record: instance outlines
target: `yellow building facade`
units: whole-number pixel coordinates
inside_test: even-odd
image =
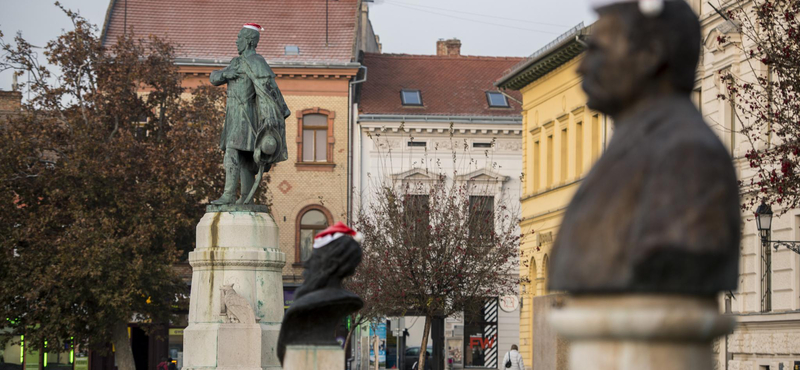
[[[533,297],[548,295],[547,276],[550,251],[566,208],[583,178],[603,151],[611,134],[611,125],[607,117],[586,107],[586,98],[581,86],[581,78],[577,72],[585,46],[584,41],[591,29],[581,24],[558,38],[507,73],[495,84],[501,89],[522,91],[523,100],[523,174],[520,227],[524,236],[521,242],[520,291],[522,304],[520,330],[520,350],[527,367],[549,359],[533,357],[551,357],[556,362],[557,353],[544,356],[539,353],[535,355],[534,342],[539,338],[546,341],[551,339],[537,337]],[[558,351],[554,344],[552,353]]]

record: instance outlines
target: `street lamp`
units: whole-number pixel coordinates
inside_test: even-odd
[[[771,229],[771,225],[773,214],[771,206],[766,204],[762,202],[756,211],[756,223],[763,242],[768,242],[769,232]]]
[[[799,254],[800,254],[800,242],[792,241],[773,241],[769,239],[773,214],[771,206],[762,202],[757,209],[755,213],[756,215],[756,222],[761,238],[763,244],[772,244],[776,252],[780,246],[783,246]]]

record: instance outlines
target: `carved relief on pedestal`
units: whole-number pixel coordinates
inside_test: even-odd
[[[252,307],[246,299],[233,290],[233,284],[228,285],[223,285],[220,289],[220,316],[226,316],[226,322],[230,323],[256,324],[256,319]]]

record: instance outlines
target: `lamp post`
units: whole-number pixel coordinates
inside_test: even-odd
[[[783,241],[769,240],[773,215],[771,206],[762,202],[756,210],[756,224],[761,236],[762,244],[768,245],[771,244],[776,252],[781,246],[800,254],[800,242],[794,241]]]

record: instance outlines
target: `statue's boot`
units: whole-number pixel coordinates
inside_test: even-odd
[[[237,198],[235,197],[240,175],[240,170],[239,166],[225,166],[226,172],[226,178],[224,191],[222,197],[216,200],[211,202],[211,204],[218,205],[222,205],[233,204]]]
[[[236,204],[243,204],[255,184],[255,174],[248,169],[242,166],[240,171],[241,183],[241,194],[240,198],[236,202]]]

